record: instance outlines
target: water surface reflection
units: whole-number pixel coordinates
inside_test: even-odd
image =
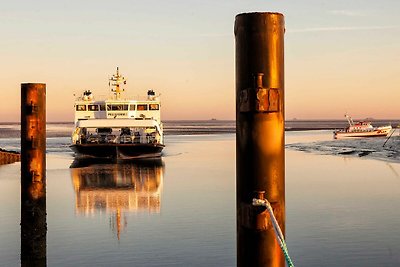
[[[70,171],[75,195],[75,211],[77,215],[87,216],[104,212],[110,215],[110,227],[119,239],[122,230],[127,227],[128,222],[125,213],[137,212],[160,213],[164,166],[161,158],[149,160],[133,161],[120,163],[106,164],[98,161],[76,160],[72,163]]]

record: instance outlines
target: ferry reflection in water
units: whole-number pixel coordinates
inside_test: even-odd
[[[85,216],[104,211],[110,215],[110,225],[113,231],[115,231],[119,240],[122,229],[127,226],[127,221],[123,214],[125,212],[134,212],[143,211],[151,213],[160,213],[162,187],[164,167],[163,163],[161,159],[153,159],[130,162],[119,164],[102,164],[98,161],[95,162],[86,160],[74,161],[71,166],[71,175],[75,193],[75,207],[76,213]]]

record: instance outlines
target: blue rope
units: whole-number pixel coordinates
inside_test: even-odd
[[[290,267],[294,267],[294,265],[290,257],[284,237],[280,227],[277,221],[273,212],[272,206],[270,204],[268,200],[264,199],[265,200],[257,199],[253,199],[253,205],[256,206],[265,206],[270,216],[274,231],[278,242],[281,249],[283,253],[288,266]]]

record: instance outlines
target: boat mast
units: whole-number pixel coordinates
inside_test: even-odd
[[[354,124],[354,123],[351,117],[346,114],[345,115],[345,116],[350,126],[353,126]]]
[[[116,99],[120,99],[121,91],[120,84],[126,84],[126,81],[124,77],[119,74],[119,69],[117,66],[116,73],[117,74],[113,74],[111,78],[109,80],[109,85],[115,87],[110,90],[114,93]],[[121,90],[124,91],[124,89]]]

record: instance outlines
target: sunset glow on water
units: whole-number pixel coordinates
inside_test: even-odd
[[[47,167],[47,261],[49,266],[108,266],[112,265],[127,266],[234,266],[236,262],[235,153],[235,134],[212,134],[208,135],[166,135],[166,147],[161,160],[142,163],[126,162],[122,164],[87,163],[77,164],[67,146],[69,138],[52,138],[48,140]],[[310,151],[304,152],[289,147],[295,144],[307,144],[311,147],[313,142],[330,142],[332,136],[330,131],[286,132],[286,135],[286,200],[286,239],[291,257],[297,266],[349,266],[357,262],[356,266],[395,266],[399,260],[400,248],[399,229],[400,164],[396,162],[353,155],[337,155]],[[0,208],[2,215],[0,222],[0,265],[9,266],[19,265],[20,242],[19,209],[19,163],[0,166]],[[10,144],[18,140],[12,138],[5,142]]]

